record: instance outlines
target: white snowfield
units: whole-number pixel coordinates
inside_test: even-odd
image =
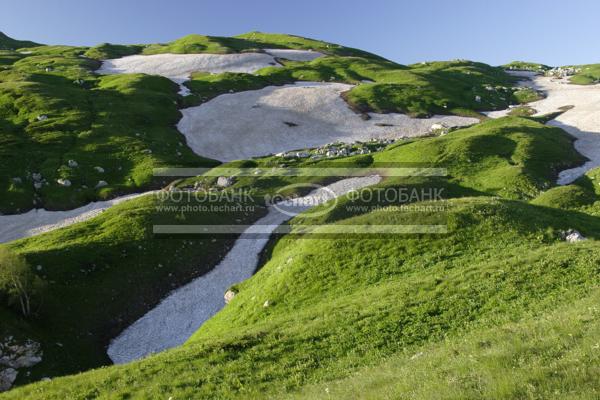
[[[600,85],[588,85],[588,86],[569,84],[568,79],[559,79],[552,77],[539,76],[534,73],[518,73],[518,75],[532,79],[521,83],[522,85],[529,86],[546,94],[546,99],[527,104],[536,110],[536,115],[542,115],[560,111],[561,107],[572,106],[573,108],[563,113],[555,119],[550,121],[548,125],[560,127],[576,138],[574,146],[577,151],[589,159],[584,165],[560,172],[557,183],[561,185],[570,184],[590,170],[600,166]],[[508,110],[490,113],[487,115],[494,118],[506,115]]]
[[[222,73],[226,72],[253,73],[263,68],[271,66],[282,67],[275,58],[281,58],[296,61],[311,61],[324,55],[320,52],[305,50],[279,49],[266,49],[264,53],[214,54],[177,54],[135,55],[114,59],[105,60],[96,72],[104,74],[142,73],[152,75],[159,75],[170,79],[180,85],[180,94],[185,95],[190,93],[183,83],[188,80],[192,72]]]
[[[292,211],[298,213],[331,198],[343,195],[355,190],[376,184],[382,179],[378,175],[345,179],[314,191],[308,195],[285,205],[286,213],[279,212],[277,206],[269,207],[268,214],[246,230],[221,262],[208,273],[175,290],[157,306],[129,327],[110,343],[107,352],[112,361],[116,363],[125,363],[183,344],[202,324],[225,306],[224,297],[226,290],[234,284],[249,278],[253,275],[258,265],[259,256],[269,239],[266,235],[246,236],[255,233],[273,232],[276,228],[291,217],[288,213]]]
[[[352,85],[337,83],[299,82],[293,84],[281,86],[270,86],[262,89],[221,95],[199,106],[181,110],[183,117],[176,127],[185,135],[189,147],[197,154],[222,161],[228,161],[272,154],[301,148],[321,146],[335,141],[352,142],[377,138],[392,138],[417,136],[427,134],[433,124],[442,123],[448,126],[464,126],[480,122],[475,118],[452,116],[436,116],[426,119],[412,118],[404,114],[370,114],[371,119],[366,121],[350,109],[340,94],[351,89]]]
[[[48,211],[44,209],[35,209],[23,214],[9,215],[0,215],[0,243],[11,241],[40,234],[64,227],[93,218],[109,208],[120,203],[142,196],[155,193],[154,191],[128,195],[115,198],[110,200],[91,203],[76,209],[65,211]]]

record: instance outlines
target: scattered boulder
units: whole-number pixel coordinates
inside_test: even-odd
[[[580,68],[572,67],[560,67],[556,68],[553,68],[547,71],[545,75],[558,78],[565,78],[576,74],[580,72],[581,70]]]
[[[482,101],[482,100],[481,96],[477,95],[476,97],[475,95],[475,100],[477,103],[481,103]]]
[[[270,306],[270,304],[269,300],[267,300],[263,303],[263,307],[266,308]]]
[[[78,163],[74,160],[69,159],[67,163],[68,167],[73,168],[74,168],[78,167]]]
[[[38,121],[44,121],[48,119],[48,116],[46,115],[38,115],[37,118]]]
[[[18,184],[22,184],[22,179],[19,177],[13,177],[12,180],[13,183]]]
[[[222,176],[217,178],[217,186],[222,187],[228,187],[234,184],[234,178],[232,177],[228,177]]]
[[[67,179],[63,179],[61,178],[57,180],[57,183],[61,186],[66,187],[70,187],[71,185],[71,184],[70,180]]]
[[[100,180],[96,185],[95,187],[96,189],[104,187],[109,185],[108,184],[106,181],[102,180]]]
[[[34,188],[37,190],[41,189],[43,187],[43,183],[41,182],[34,182]]]
[[[18,373],[15,369],[11,368],[5,368],[7,369],[0,370],[0,392],[6,391],[9,390],[16,379]]]
[[[582,241],[587,240],[581,233],[576,230],[570,229],[569,230],[563,233],[564,240],[569,243],[574,243]]]
[[[99,173],[103,173],[105,172],[104,168],[103,168],[99,166],[95,166],[94,169],[95,171]]]
[[[31,340],[27,340],[22,344],[17,343],[12,337],[9,337],[0,342],[0,392],[8,390],[11,388],[18,374],[18,369],[25,368],[29,368],[37,364],[42,361],[42,353],[40,349],[40,344]]]
[[[43,178],[42,177],[41,173],[33,173],[32,175],[32,179],[36,182],[41,182]]]
[[[235,296],[236,294],[237,293],[232,290],[230,289],[231,290],[227,290],[224,296],[225,303],[228,305]]]
[[[449,129],[445,124],[441,123],[435,123],[434,125],[433,123],[429,129],[429,133],[436,134],[444,135],[448,133]]]

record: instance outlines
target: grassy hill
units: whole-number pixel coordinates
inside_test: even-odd
[[[600,64],[590,64],[588,65],[579,66],[580,71],[571,77],[570,78],[570,82],[574,84],[586,85],[597,84],[600,80]]]
[[[95,47],[43,46],[26,42],[27,53],[0,49],[0,213],[17,213],[36,207],[67,209],[95,200],[170,184],[174,197],[199,186],[199,200],[244,190],[254,195],[248,200],[233,201],[240,211],[183,212],[181,206],[198,204],[193,198],[180,201],[149,195],[113,207],[96,218],[47,233],[1,245],[26,259],[40,286],[32,299],[34,312],[26,319],[0,289],[0,337],[30,338],[42,344],[43,361],[19,376],[16,389],[0,394],[0,399],[285,398],[404,398],[431,399],[597,398],[598,364],[598,276],[600,261],[600,169],[591,171],[571,185],[556,187],[557,172],[586,162],[573,148],[573,137],[534,118],[508,117],[488,121],[479,112],[534,100],[537,94],[513,89],[514,80],[499,67],[463,60],[400,65],[364,51],[297,36],[253,32],[231,38],[192,35],[164,44],[136,45],[103,44]],[[356,113],[400,112],[421,118],[435,113],[479,116],[483,122],[439,136],[402,140],[370,154],[329,160],[289,159],[273,156],[233,162],[220,167],[268,169],[275,167],[345,167],[430,166],[448,169],[445,177],[389,177],[361,193],[440,190],[445,200],[414,198],[398,201],[370,196],[345,196],[334,205],[319,206],[320,215],[301,214],[289,222],[295,234],[273,238],[254,277],[236,285],[234,300],[198,330],[183,346],[125,365],[111,366],[105,352],[108,341],[153,307],[172,290],[212,269],[232,246],[235,236],[154,236],[154,224],[251,224],[267,212],[263,198],[295,183],[327,183],[334,178],[240,176],[231,188],[217,188],[215,177],[201,176],[171,181],[151,177],[154,167],[218,167],[216,162],[193,154],[175,128],[181,107],[200,104],[216,95],[299,81],[346,82],[357,85],[343,96]],[[100,59],[136,54],[181,53],[233,53],[267,48],[315,49],[328,55],[310,62],[283,62],[283,68],[265,68],[254,74],[194,74],[188,84],[193,96],[178,96],[177,85],[165,78],[140,74],[97,76]],[[355,226],[444,225],[448,233],[327,235],[327,227],[348,228]],[[575,228],[589,240],[566,244],[563,235]],[[324,225],[311,236],[301,233],[303,223]],[[534,64],[514,62],[508,65],[527,69]],[[307,190],[287,189],[287,195],[299,195]],[[232,205],[227,195],[216,203]]]
[[[348,205],[387,205],[348,199],[315,221],[332,224],[378,224],[447,223],[451,232],[446,235],[407,235],[403,237],[373,237],[359,241],[349,236],[322,241],[281,238],[258,275],[237,287],[239,294],[229,306],[208,323],[184,347],[126,366],[105,368],[71,378],[63,378],[18,389],[3,396],[82,397],[91,390],[102,396],[144,395],[227,397],[241,394],[259,396],[260,390],[298,390],[305,385],[333,381],[365,368],[365,380],[371,379],[370,366],[390,363],[433,346],[443,352],[446,338],[458,340],[464,335],[486,335],[496,326],[519,321],[526,324],[549,309],[568,307],[569,301],[591,293],[599,255],[593,242],[570,246],[561,242],[560,231],[574,228],[593,238],[600,234],[600,223],[593,212],[528,204],[552,192],[557,170],[566,163],[581,163],[566,133],[525,118],[507,118],[490,121],[440,137],[405,141],[367,158],[359,157],[344,160],[344,165],[384,165],[391,162],[418,162],[448,167],[450,178],[389,178],[380,184],[381,188],[443,187],[448,201],[445,213],[357,211]],[[157,217],[172,221],[175,215],[156,216],[156,200],[149,196],[123,204],[90,221],[10,244],[11,248],[27,257],[32,265],[43,265],[42,272],[35,272],[48,284],[38,317],[24,322],[12,310],[0,308],[13,332],[24,332],[43,343],[45,360],[33,369],[31,379],[75,372],[106,364],[105,345],[113,336],[155,304],[172,287],[206,271],[195,266],[211,267],[231,245],[231,237],[212,242],[206,238],[156,238],[149,233]],[[240,179],[234,189],[247,187],[264,194],[293,182],[295,178],[249,178]],[[198,215],[188,223],[206,222],[225,223],[241,215]],[[280,162],[274,157],[251,162],[262,169]],[[241,217],[250,222],[265,212],[259,206],[255,213]],[[302,161],[301,165],[318,167],[332,162]],[[270,307],[261,307],[269,299]]]
[[[222,37],[191,34],[167,43],[143,45],[117,45],[106,43],[90,48],[85,55],[89,57],[99,59],[115,58],[135,54],[150,54],[173,53],[177,54],[208,53],[223,54],[258,51],[270,48],[282,48],[312,50],[335,56],[351,56],[382,59],[378,56],[364,51],[322,41],[293,35],[256,32],[251,32],[233,37]]]
[[[79,57],[86,49],[61,46],[32,47],[32,53],[26,55],[11,53],[0,70],[0,160],[0,213],[22,212],[34,207],[44,207],[48,209],[70,209],[88,202],[163,184],[152,180],[152,167],[169,166],[210,166],[218,163],[196,156],[185,144],[184,139],[174,127],[179,119],[177,86],[166,78],[136,74],[111,76],[97,76],[92,72],[100,65],[96,60]],[[41,174],[45,182],[36,189],[33,174]],[[66,179],[72,184],[67,187],[58,184],[58,179]],[[103,187],[97,187],[100,180],[108,184]],[[69,160],[75,161],[77,166],[69,167]]]
[[[313,399],[346,398],[356,398],[357,393],[367,394],[357,398],[393,398],[397,397],[453,399],[468,398],[495,398],[594,399],[597,387],[593,377],[597,375],[600,362],[595,347],[600,328],[597,307],[600,295],[596,289],[589,294],[569,304],[548,312],[527,315],[519,321],[509,322],[488,330],[482,329],[459,338],[453,338],[423,347],[416,353],[405,352],[394,356],[381,364],[359,370],[349,378],[310,386],[292,395],[281,394],[280,398],[309,398]]]
[[[522,61],[515,61],[501,66],[506,70],[528,71],[538,72],[542,73],[552,68],[552,67],[544,64]]]
[[[508,105],[523,102],[517,96],[517,92],[512,89],[513,79],[507,76],[502,70],[483,64],[466,61],[442,62],[404,66],[389,61],[352,57],[325,57],[307,63],[293,62],[285,62],[285,68],[265,68],[254,74],[233,73],[214,75],[203,73],[196,73],[187,85],[195,96],[189,96],[185,101],[190,105],[195,105],[230,90],[236,91],[257,89],[271,85],[278,85],[299,81],[339,82],[359,85],[343,95],[351,107],[359,113],[376,112],[383,113],[398,112],[417,117],[425,117],[435,114],[452,114],[472,116],[479,116],[478,111],[507,108]]]
[[[595,354],[586,349],[593,347],[598,318],[594,308],[581,309],[579,305],[594,304],[600,257],[595,241],[573,245],[562,242],[557,232],[573,226],[591,237],[598,237],[600,226],[598,217],[487,197],[449,200],[448,221],[451,233],[441,236],[408,236],[401,238],[374,238],[358,242],[352,237],[318,241],[286,238],[278,242],[268,263],[251,279],[237,286],[238,295],[224,310],[202,327],[184,346],[128,365],[107,368],[16,389],[0,398],[76,398],[92,395],[99,398],[128,397],[262,398],[298,390],[307,384],[333,388],[349,394],[353,387],[331,382],[350,376],[356,386],[378,377],[378,365],[411,370],[411,375],[385,383],[404,396],[415,392],[406,383],[410,376],[432,377],[436,386],[419,386],[417,398],[427,398],[432,392],[451,398],[470,393],[472,398],[515,398],[530,390],[543,399],[561,394],[593,398]],[[428,220],[423,214],[374,212],[339,220],[335,224],[380,223],[409,224]],[[577,324],[538,339],[531,327],[541,330],[546,324],[557,330],[561,321],[573,320]],[[577,354],[593,363],[582,373],[575,373]],[[546,362],[560,362],[560,372],[550,371]],[[386,387],[380,387],[372,396],[384,395]],[[517,362],[525,376],[512,370]],[[555,357],[573,349],[569,358]],[[503,381],[477,378],[503,376]],[[450,359],[450,365],[436,361]],[[443,390],[449,384],[455,392]]]
[[[500,69],[483,64],[465,61],[440,62],[403,66],[359,50],[295,36],[253,32],[232,39],[190,35],[165,45],[119,45],[103,44],[96,47],[44,46],[30,48],[27,54],[10,51],[0,52],[0,160],[0,213],[17,213],[40,207],[53,210],[74,208],[91,201],[160,186],[169,183],[152,179],[152,168],[164,166],[213,166],[218,163],[193,154],[174,127],[180,117],[179,108],[198,104],[224,92],[245,90],[305,80],[346,82],[358,85],[344,95],[350,106],[358,112],[399,112],[421,117],[433,114],[451,114],[480,116],[479,111],[504,108],[511,104],[532,100],[512,88],[514,80]],[[99,67],[99,59],[139,53],[150,54],[165,52],[211,52],[224,53],[259,50],[273,47],[322,50],[328,56],[309,63],[286,62],[284,68],[266,68],[255,74],[195,74],[188,84],[194,95],[183,98],[177,94],[177,86],[166,78],[136,74],[98,76],[93,71]],[[36,182],[33,174],[41,174],[44,182]],[[77,167],[69,166],[70,160],[76,161]]]
[[[17,40],[12,38],[8,36],[2,32],[0,32],[0,50],[16,50],[21,48],[36,47],[41,45],[31,41]]]

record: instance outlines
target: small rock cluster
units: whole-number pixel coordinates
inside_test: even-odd
[[[33,186],[35,190],[41,190],[44,186],[48,186],[50,184],[46,178],[44,178],[40,172],[32,172],[34,173],[27,172],[24,178],[18,176],[10,178],[13,185],[22,185],[27,180],[31,179],[33,182]],[[63,165],[58,171],[59,172],[70,169],[74,169],[80,167],[77,161],[69,159],[67,165]],[[74,184],[69,179],[65,178],[56,178],[56,185],[64,187],[70,187]],[[103,180],[99,180],[95,187],[96,189],[108,186],[107,182]],[[93,166],[94,171],[101,174],[105,173],[105,169],[100,166]],[[86,184],[81,186],[83,189],[87,188]]]
[[[536,64],[538,65],[522,65],[518,66],[514,65],[510,65],[507,69],[513,71],[521,71],[540,72],[544,72],[545,67],[540,64]]]
[[[8,337],[0,342],[0,392],[9,390],[12,386],[18,375],[20,369],[32,367],[42,361],[42,354],[40,344],[31,340],[27,340],[22,344],[18,344],[16,340],[12,337]]]
[[[576,74],[580,72],[581,70],[580,68],[572,67],[559,67],[548,70],[546,73],[546,75],[558,78],[565,78]]]
[[[331,158],[351,156],[363,154],[369,154],[375,151],[381,151],[388,145],[394,143],[397,139],[371,139],[370,141],[364,142],[359,141],[351,143],[337,142],[329,143],[323,146],[314,149],[299,151],[283,152],[277,154],[274,156],[289,159],[303,159],[307,158],[314,159]]]
[[[33,184],[35,189],[38,190],[42,188],[44,184],[45,185],[48,185],[48,183],[45,178],[44,179],[41,173],[33,173],[32,176]]]

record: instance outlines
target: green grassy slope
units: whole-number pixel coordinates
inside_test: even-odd
[[[224,74],[214,75],[203,73],[195,73],[191,81],[186,84],[194,94],[186,99],[186,105],[196,105],[213,97],[230,91],[251,90],[271,85],[278,85],[299,81],[341,82],[359,85],[343,95],[345,99],[353,109],[360,113],[369,112],[398,112],[417,117],[424,117],[434,114],[453,114],[473,116],[479,116],[478,111],[506,108],[511,104],[528,102],[538,98],[524,97],[522,91],[513,90],[514,80],[499,69],[483,64],[466,61],[440,62],[405,66],[384,60],[376,60],[354,57],[324,57],[308,63],[294,62],[285,62],[285,68],[270,67],[259,71],[255,74]]]
[[[490,121],[437,138],[421,140],[410,143],[403,143],[375,157],[377,162],[390,162],[396,160],[431,163],[448,168],[451,180],[455,180],[462,186],[488,193],[516,199],[530,199],[552,186],[559,171],[584,162],[584,158],[572,148],[572,138],[560,129],[550,128],[527,118],[508,117]]]
[[[467,394],[472,398],[548,397],[552,395],[593,396],[595,368],[577,371],[576,357],[594,365],[597,356],[585,352],[597,333],[596,313],[581,310],[597,300],[600,222],[599,169],[566,187],[555,187],[556,172],[585,161],[572,147],[572,138],[559,129],[544,126],[533,119],[512,117],[489,121],[442,136],[402,141],[374,154],[338,160],[284,160],[289,166],[384,166],[390,163],[446,167],[449,178],[388,178],[377,187],[384,189],[444,188],[445,212],[395,211],[354,207],[389,205],[389,201],[341,199],[335,208],[316,218],[301,215],[291,223],[296,227],[303,221],[333,224],[449,224],[449,234],[366,238],[336,237],[321,241],[285,236],[266,255],[267,262],[255,277],[237,286],[236,299],[194,335],[186,345],[129,365],[103,368],[64,378],[57,377],[106,365],[105,345],[114,336],[156,304],[170,290],[211,269],[233,243],[233,237],[157,237],[152,234],[153,223],[250,223],[266,212],[260,200],[248,211],[212,213],[156,212],[161,201],[146,196],[112,208],[95,219],[6,245],[26,258],[45,286],[35,303],[35,315],[25,320],[13,309],[0,304],[0,334],[41,341],[45,360],[18,379],[20,385],[49,376],[58,378],[15,389],[0,398],[218,398],[296,395],[310,398],[335,394],[352,397],[357,387],[373,387],[373,398],[389,392],[423,398],[442,392],[450,398]],[[219,94],[299,81],[330,81],[358,84],[343,96],[357,112],[402,112],[421,117],[435,113],[467,115],[533,100],[537,95],[512,89],[514,81],[499,68],[466,61],[438,62],[402,66],[363,51],[296,36],[254,32],[231,38],[190,35],[164,45],[102,45],[91,48],[29,44],[31,54],[0,50],[0,212],[21,212],[34,206],[60,209],[169,183],[150,176],[153,166],[211,166],[217,163],[192,154],[175,129],[180,107],[199,104]],[[99,59],[136,54],[256,51],[271,47],[313,49],[329,55],[308,63],[284,62],[284,68],[266,68],[254,74],[194,74],[189,86],[194,96],[181,98],[171,80],[143,75],[95,76]],[[305,178],[239,178],[233,189],[249,189],[258,197]],[[229,164],[264,169],[281,165],[281,157],[266,158]],[[562,242],[561,231],[577,229],[592,240],[573,245]],[[215,178],[182,179],[177,186],[214,185]],[[48,183],[35,190],[32,173],[40,171]],[[523,348],[511,349],[513,330],[523,336]],[[473,358],[487,360],[476,374],[469,366]],[[403,375],[403,380],[391,382],[380,370]],[[541,340],[536,333],[545,328],[554,332]],[[410,388],[413,379],[433,384]],[[58,178],[70,180],[70,188],[57,185]],[[572,322],[572,330],[560,330],[563,323]],[[107,187],[94,188],[100,179],[108,182]],[[68,167],[68,160],[77,160],[77,167]]]
[[[555,232],[573,226],[596,238],[600,227],[598,218],[501,200],[466,198],[449,202],[451,234],[441,237],[429,236],[357,241],[350,238],[320,241],[285,239],[278,243],[270,260],[254,278],[238,286],[239,294],[224,310],[211,320],[183,347],[125,366],[113,367],[16,389],[3,398],[81,398],[91,395],[100,398],[128,397],[133,398],[158,397],[231,398],[236,396],[264,398],[266,392],[296,390],[304,385],[345,377],[358,367],[378,364],[397,353],[416,354],[429,346],[442,347],[444,340],[458,340],[462,334],[480,335],[512,321],[520,321],[531,315],[537,316],[586,296],[596,287],[600,254],[596,242],[572,245],[562,243]],[[423,221],[422,214],[373,212],[338,223],[410,223]],[[576,373],[560,376],[574,388]],[[593,381],[576,389],[586,394]],[[554,385],[550,377],[545,386]],[[267,299],[270,304],[266,309],[263,304]],[[431,366],[434,375],[439,371]]]
[[[590,171],[570,185],[555,187],[548,190],[531,200],[532,204],[540,205],[548,207],[583,211],[589,214],[595,215],[599,215],[600,209],[597,200],[600,195],[600,188],[597,183],[600,178],[600,167]]]
[[[206,166],[217,164],[194,155],[184,144],[184,139],[174,127],[179,118],[177,86],[165,78],[141,75],[97,76],[91,72],[99,66],[99,62],[78,56],[86,49],[61,46],[32,47],[33,54],[15,57],[0,68],[0,194],[0,212],[23,212],[35,206],[50,209],[68,209],[93,201],[163,183],[152,181],[152,168],[163,166]],[[33,173],[41,173],[48,183],[38,188],[34,187]],[[56,181],[62,178],[71,181],[71,187],[60,186]],[[98,189],[94,188],[101,180],[107,182],[107,186]],[[76,160],[78,167],[68,167],[68,160]],[[98,172],[96,167],[101,167],[105,172]]]
[[[268,262],[255,277],[237,286],[239,293],[232,303],[201,329],[185,346],[126,366],[112,367],[21,388],[5,394],[3,398],[83,398],[90,396],[105,398],[183,397],[214,398],[240,395],[262,397],[261,391],[297,390],[304,385],[344,378],[357,368],[381,364],[399,352],[412,355],[432,346],[446,352],[443,340],[460,340],[460,335],[487,335],[493,327],[517,320],[529,325],[528,320],[587,295],[595,286],[600,255],[595,241],[574,245],[563,244],[559,231],[574,228],[593,238],[600,236],[600,220],[592,214],[489,197],[493,195],[528,200],[543,187],[552,185],[558,167],[564,160],[579,161],[563,132],[523,118],[504,118],[454,132],[442,137],[405,142],[373,156],[374,162],[427,162],[449,167],[450,180],[419,178],[418,184],[425,187],[447,185],[446,197],[453,197],[442,216],[450,228],[450,234],[380,238],[358,241],[346,237],[320,241],[285,238],[277,243]],[[53,276],[55,302],[47,311],[55,312],[72,349],[88,352],[95,347],[73,333],[85,331],[122,307],[171,271],[189,277],[189,269],[166,258],[182,245],[181,241],[165,242],[149,237],[143,223],[149,216],[140,199],[121,206],[135,234],[121,228],[122,209],[107,213],[100,219],[12,244],[34,264],[44,262],[44,273]],[[341,224],[364,223],[408,224],[438,221],[437,213],[371,211],[347,212],[348,200],[316,221]],[[53,371],[65,359],[49,351],[47,363],[34,370],[36,376]],[[29,323],[42,336],[58,328],[50,317]],[[238,184],[273,189],[283,182],[246,179]],[[381,183],[382,188],[413,186],[416,181],[397,178]],[[92,268],[84,262],[92,249],[104,266]],[[110,292],[90,296],[90,292],[100,286],[117,289],[119,297]],[[164,272],[142,269],[148,262],[165,264]],[[95,359],[88,354],[88,363],[101,362],[101,349],[96,342]],[[218,253],[226,247],[220,242],[204,254]],[[74,313],[83,326],[69,325],[68,318]],[[98,310],[93,301],[97,296],[107,310]],[[130,281],[141,278],[143,285],[136,289]],[[199,253],[191,249],[182,260]],[[73,306],[61,311],[66,299]],[[140,242],[145,251],[135,250]],[[124,250],[128,258],[119,259]],[[51,344],[57,337],[47,336]],[[58,260],[70,260],[63,266]]]
[[[326,382],[306,388],[299,393],[289,396],[281,394],[280,398],[308,398],[312,399],[349,398],[374,399],[386,398],[439,399],[511,399],[520,398],[543,399],[597,399],[597,383],[594,377],[598,375],[600,362],[597,339],[600,334],[600,317],[597,306],[600,296],[597,289],[582,298],[557,310],[538,314],[528,315],[520,320],[503,324],[493,329],[481,329],[460,338],[453,338],[420,348],[417,353],[404,352],[379,365],[358,371],[348,379]]]
[[[234,212],[186,213],[162,212],[157,207],[173,204],[150,195],[115,206],[92,220],[32,238],[11,242],[8,246],[15,251],[26,256],[32,268],[45,284],[44,292],[36,298],[36,315],[24,321],[15,311],[0,307],[5,316],[4,321],[13,321],[10,325],[25,324],[29,337],[42,343],[44,350],[44,360],[32,370],[32,377],[20,377],[26,380],[77,372],[109,363],[104,349],[109,340],[142,315],[173,289],[210,270],[224,255],[233,242],[233,237],[221,237],[214,239],[207,237],[155,237],[152,232],[153,224],[219,224],[250,223],[264,213],[264,208],[245,203],[250,208]],[[9,335],[22,333],[21,328],[0,333]],[[191,201],[185,204],[202,204]]]
[[[251,32],[234,37],[225,37],[191,34],[167,43],[143,45],[118,45],[106,43],[90,48],[86,53],[88,57],[99,59],[114,58],[134,54],[189,53],[205,53],[226,54],[251,51],[259,51],[270,48],[283,48],[313,50],[336,56],[356,56],[377,59],[383,59],[378,56],[364,51],[326,42],[293,35],[256,32]]]
[[[35,47],[40,46],[40,44],[31,41],[19,40],[14,39],[8,36],[2,32],[0,32],[0,50],[14,50],[22,48]]]
[[[531,71],[543,73],[543,72],[552,68],[552,67],[544,64],[522,61],[514,61],[507,64],[502,65],[502,68],[510,70]]]
[[[590,64],[588,65],[579,66],[580,71],[571,77],[570,78],[570,82],[574,84],[587,85],[596,84],[600,82],[600,64]]]
[[[513,80],[500,69],[465,61],[427,63],[409,66],[402,66],[367,53],[337,45],[289,35],[255,33],[226,38],[190,35],[165,45],[119,45],[103,44],[95,47],[43,46],[30,48],[31,54],[3,51],[0,56],[0,157],[3,161],[0,170],[0,213],[18,213],[37,207],[52,209],[69,209],[95,200],[162,185],[151,177],[151,168],[163,166],[209,166],[215,163],[192,154],[174,127],[180,115],[177,108],[198,104],[222,93],[306,80],[347,82],[359,85],[345,94],[346,101],[358,112],[402,112],[421,117],[436,113],[478,116],[481,110],[504,108],[509,104],[528,101],[512,89]],[[97,76],[93,72],[99,65],[98,59],[139,53],[150,54],[161,52],[234,52],[260,49],[269,47],[311,48],[330,55],[309,63],[286,62],[284,68],[267,68],[255,74],[195,74],[189,86],[195,95],[183,98],[176,94],[176,85],[164,78],[141,75]],[[46,180],[42,187],[34,188],[33,173],[41,173]],[[71,181],[69,187],[59,186],[58,179]],[[68,160],[75,160],[80,166],[73,168],[68,166]],[[107,186],[95,189],[99,181],[108,182]],[[30,157],[20,157],[25,151]],[[96,172],[99,166],[106,172]]]

